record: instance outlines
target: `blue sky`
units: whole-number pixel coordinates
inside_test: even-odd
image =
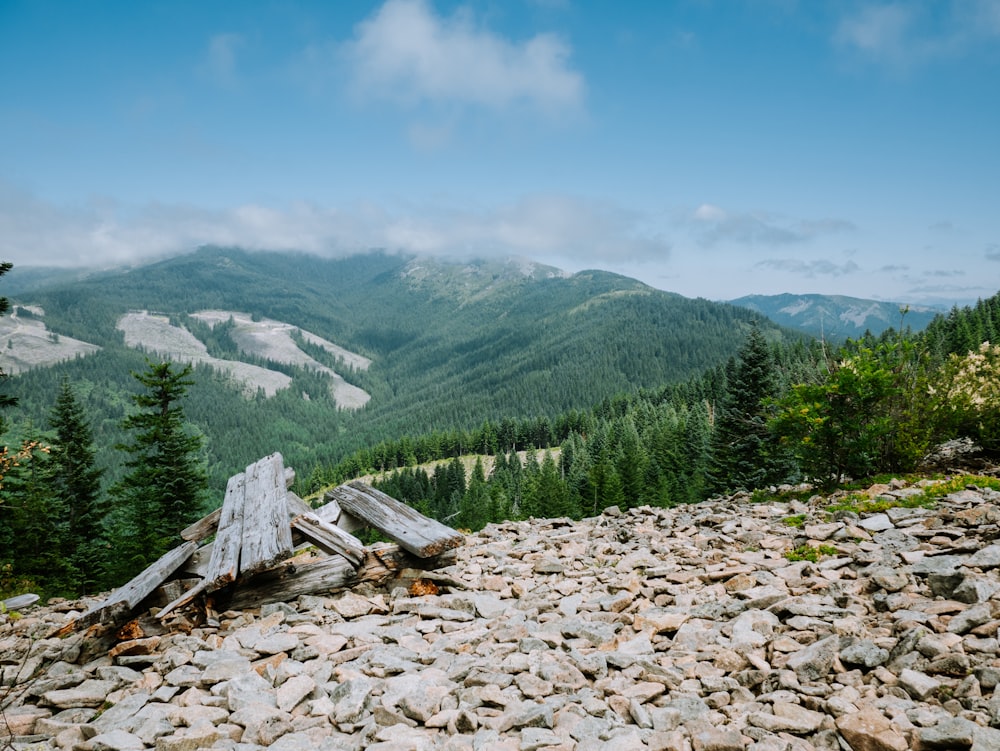
[[[574,0],[387,0],[383,2],[86,2],[0,0],[0,258],[21,265],[101,265],[139,261],[212,243],[340,256],[376,247],[460,257],[516,255],[568,269],[604,268],[692,297],[728,299],[750,293],[817,292],[910,302],[968,302],[1000,290],[1000,0],[871,1],[865,0],[667,0],[623,3]]]

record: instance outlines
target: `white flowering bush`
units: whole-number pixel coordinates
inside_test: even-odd
[[[1000,345],[983,342],[977,350],[970,351],[964,356],[952,355],[928,390],[933,406],[933,410],[942,428],[953,436],[968,435],[989,451],[1000,451]]]

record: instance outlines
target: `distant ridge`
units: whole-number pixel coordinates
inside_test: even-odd
[[[858,338],[868,331],[877,336],[889,328],[907,327],[914,331],[922,331],[934,317],[947,310],[923,305],[908,305],[904,303],[879,301],[835,295],[807,294],[781,294],[777,295],[750,295],[731,300],[731,304],[747,308],[764,315],[779,325],[798,329],[810,334],[831,339]]]

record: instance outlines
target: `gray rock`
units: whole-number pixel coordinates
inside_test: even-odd
[[[919,728],[916,733],[920,749],[943,751],[947,750],[971,748],[975,738],[976,724],[964,718],[953,717],[946,719],[931,727]]]
[[[72,688],[47,691],[42,696],[42,703],[61,709],[84,707],[99,707],[107,700],[107,696],[117,687],[117,681],[87,680]]]
[[[271,684],[255,672],[251,672],[228,681],[225,688],[225,694],[229,710],[234,712],[252,704],[263,704],[275,707],[277,703],[275,692]]]
[[[984,602],[992,598],[1000,589],[1000,584],[978,576],[967,576],[955,589],[952,596],[957,601],[969,604]]]
[[[859,640],[840,650],[839,656],[841,661],[846,665],[866,667],[870,669],[883,664],[889,659],[889,651],[878,646],[870,640]]]
[[[941,597],[950,598],[963,581],[965,574],[960,568],[966,559],[962,556],[952,555],[941,555],[924,558],[912,566],[911,570],[916,575],[925,577],[928,585],[934,594]]]
[[[791,654],[787,662],[788,668],[794,671],[800,681],[816,681],[827,676],[831,669],[839,651],[839,636],[830,636]]]
[[[523,703],[508,708],[498,720],[497,729],[502,733],[515,729],[522,729],[528,727],[552,728],[554,723],[553,710],[551,706],[545,704]]]
[[[859,520],[855,525],[870,532],[879,532],[890,529],[894,526],[888,515],[883,513],[878,513]]]
[[[990,569],[1000,567],[1000,543],[995,543],[982,548],[971,555],[965,562],[967,566],[984,569]]]
[[[953,616],[948,625],[948,632],[959,634],[964,634],[973,629],[988,622],[992,619],[992,610],[988,602],[980,602]]]
[[[342,682],[330,693],[330,700],[335,704],[330,719],[336,725],[357,724],[365,714],[367,701],[374,687],[374,682],[367,678],[359,677]]]
[[[114,729],[97,735],[89,740],[89,747],[94,751],[136,751],[146,747],[142,739],[135,735],[120,729]]]
[[[90,723],[99,733],[114,729],[132,730],[132,723],[128,722],[145,706],[150,699],[150,695],[145,692],[138,692],[124,698],[116,704],[108,708],[98,717]]]
[[[935,693],[942,686],[941,682],[930,676],[922,672],[910,669],[903,669],[898,677],[899,684],[912,698],[922,701]]]

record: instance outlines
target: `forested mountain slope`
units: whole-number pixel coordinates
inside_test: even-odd
[[[211,475],[218,482],[269,451],[282,450],[288,463],[303,472],[316,463],[331,463],[352,450],[388,438],[476,426],[487,420],[555,415],[570,409],[586,408],[611,395],[688,379],[726,361],[737,351],[755,314],[747,310],[654,290],[632,279],[594,270],[568,276],[555,269],[526,263],[451,263],[378,253],[329,261],[306,255],[207,248],[196,253],[125,271],[103,272],[46,287],[33,272],[31,289],[12,297],[12,303],[40,305],[50,331],[102,346],[98,354],[10,378],[7,391],[22,401],[8,416],[11,423],[42,426],[64,376],[76,386],[92,419],[96,439],[105,450],[101,461],[115,470],[112,447],[119,438],[117,427],[128,408],[127,394],[136,390],[129,372],[143,369],[144,355],[126,347],[116,324],[130,310],[151,310],[168,316],[204,341],[211,355],[256,361],[234,349],[232,340],[189,315],[205,310],[230,310],[291,324],[372,360],[368,370],[343,369],[343,378],[372,396],[369,404],[353,413],[336,408],[322,374],[282,363],[256,362],[290,374],[293,386],[270,399],[261,395],[248,399],[207,366],[197,367],[185,414],[205,436]],[[766,335],[774,341],[790,336],[766,321]],[[332,356],[310,351],[321,362],[335,368]]]

